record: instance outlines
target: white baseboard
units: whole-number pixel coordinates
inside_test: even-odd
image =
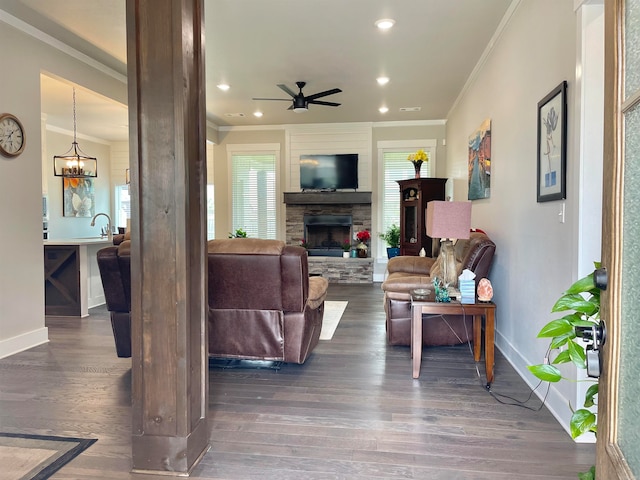
[[[48,342],[48,327],[42,327],[42,328],[35,330],[10,338],[4,340],[0,340],[0,359],[10,356],[28,349]]]
[[[548,384],[544,382],[536,389],[535,393],[542,402],[543,398],[547,408],[570,436],[570,428],[569,424],[572,414],[569,404],[570,402],[556,387],[554,383]],[[538,385],[539,380],[531,374],[527,367],[530,363],[497,331],[495,344],[507,360],[525,382],[533,389]],[[585,434],[574,440],[577,443],[595,443],[595,436],[591,434]],[[548,394],[544,397],[549,387]]]

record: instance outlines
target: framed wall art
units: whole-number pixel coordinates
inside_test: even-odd
[[[484,199],[490,197],[491,165],[491,119],[487,118],[481,124],[477,130],[469,136],[468,153],[468,200]]]
[[[86,217],[91,218],[95,212],[94,198],[95,194],[93,179],[89,178],[65,178],[63,180],[63,216],[68,217]]]
[[[567,127],[567,109],[566,98],[567,82],[563,81],[538,103],[537,146],[537,202],[543,202],[566,199],[566,159]]]

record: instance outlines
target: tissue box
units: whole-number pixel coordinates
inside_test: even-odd
[[[459,280],[459,288],[461,297],[459,302],[468,304],[475,303],[475,280]]]

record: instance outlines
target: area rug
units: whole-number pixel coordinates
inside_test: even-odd
[[[2,473],[0,477],[4,480],[44,480],[48,478],[95,442],[97,439],[86,439],[65,437],[7,433],[0,433],[0,462]]]
[[[323,322],[320,336],[320,340],[331,340],[346,308],[349,301],[325,301],[324,310]]]

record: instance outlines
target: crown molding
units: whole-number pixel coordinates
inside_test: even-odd
[[[456,108],[470,87],[476,80],[493,50],[495,45],[503,34],[507,26],[510,22],[515,12],[521,4],[523,0],[512,0],[495,32],[477,63],[468,78],[449,111],[447,117],[448,118]]]
[[[100,62],[77,50],[21,20],[0,9],[0,21],[1,21],[34,38],[70,56],[107,75],[125,84],[127,83],[127,77],[123,75]]]

